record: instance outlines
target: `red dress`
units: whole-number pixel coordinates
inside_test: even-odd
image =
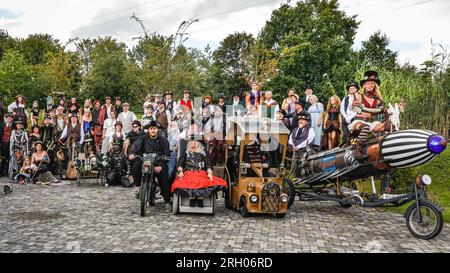
[[[226,181],[218,177],[214,176],[212,181],[207,175],[207,171],[201,170],[196,171],[194,170],[187,170],[182,178],[177,177],[172,185],[172,193],[176,189],[197,189],[213,187],[222,186],[226,188],[227,186]]]
[[[209,178],[206,170],[211,168],[210,157],[205,153],[199,153],[195,152],[193,153],[183,153],[179,161],[179,166],[183,168],[184,172],[184,176],[181,178],[177,177],[172,185],[171,191],[180,193],[180,194],[192,196],[208,196],[212,193],[227,188],[227,182],[219,177],[213,176],[212,180]]]

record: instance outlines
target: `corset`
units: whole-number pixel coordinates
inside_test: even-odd
[[[199,153],[187,153],[186,158],[185,166],[185,170],[204,170],[205,166],[205,157],[203,154]]]
[[[331,120],[338,120],[339,115],[339,111],[334,109],[332,109],[328,111],[328,119]]]

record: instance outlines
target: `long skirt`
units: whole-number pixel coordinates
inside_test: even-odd
[[[219,190],[226,189],[227,185],[226,181],[218,177],[214,176],[212,181],[207,175],[207,171],[201,170],[199,171],[185,171],[183,178],[176,178],[172,186],[172,192],[175,192],[175,190],[191,197],[205,197],[210,195],[214,192]]]

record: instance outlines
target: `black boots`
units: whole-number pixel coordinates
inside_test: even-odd
[[[367,157],[367,154],[364,153],[362,147],[362,143],[359,141],[358,140],[355,144],[355,153],[356,151],[355,155],[356,159],[362,159]]]
[[[197,205],[199,208],[203,208],[204,207],[203,203],[203,199],[198,199],[197,201]]]
[[[191,207],[195,207],[196,204],[196,200],[194,199],[190,199],[189,207],[190,206]]]

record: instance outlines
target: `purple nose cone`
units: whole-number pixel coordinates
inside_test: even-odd
[[[433,153],[434,154],[440,154],[445,149],[447,145],[447,141],[446,140],[443,136],[437,135],[432,135],[428,140],[427,146],[429,151]]]

